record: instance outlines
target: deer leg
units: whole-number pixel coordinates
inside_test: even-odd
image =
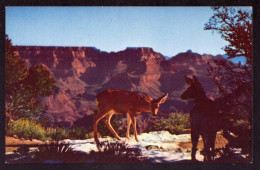
[[[132,116],[130,113],[131,120],[133,124],[134,128],[134,133],[136,141],[138,142],[137,134],[136,123],[136,118],[133,113]]]
[[[132,121],[131,123],[131,118],[129,114],[127,114],[127,127],[126,138],[129,139],[130,137],[130,128]]]
[[[201,137],[205,138],[204,147],[205,154],[204,158],[204,161],[210,161],[214,159],[215,145],[216,133],[214,132],[209,132],[205,134]]]
[[[207,140],[206,136],[201,136],[203,137],[204,145],[203,152],[204,150],[204,161],[208,161],[209,152],[209,148],[208,139]]]
[[[107,127],[108,127],[110,131],[115,137],[116,138],[119,140],[120,140],[120,137],[119,136],[112,126],[110,121],[113,115],[113,113],[111,113],[107,115],[106,118],[105,123]]]
[[[204,161],[207,161],[207,145],[208,147],[207,143],[207,139],[205,135],[206,134],[201,134],[203,142],[203,148],[202,153],[204,156]]]
[[[199,138],[199,134],[197,133],[191,132],[192,147],[191,158],[192,156],[192,161],[196,161],[196,156],[197,146]]]
[[[207,134],[203,134],[202,136],[204,143],[204,153],[205,153],[204,157],[204,161],[209,161],[210,159],[211,154],[210,156],[211,152],[210,154],[210,146],[211,138],[210,134],[206,133]]]
[[[97,127],[98,123],[102,118],[106,116],[107,113],[108,115],[108,112],[98,112],[98,114],[94,115],[93,116],[93,124],[94,138],[95,142],[99,145],[100,143],[98,139],[97,132],[98,134],[98,130]]]
[[[209,146],[211,150],[210,151],[210,159],[213,160],[214,160],[215,154],[215,147],[216,133],[214,133],[216,132],[212,133],[210,140]]]

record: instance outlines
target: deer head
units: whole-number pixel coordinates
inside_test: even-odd
[[[153,99],[149,96],[144,93],[143,92],[143,97],[146,102],[150,103],[150,107],[152,115],[155,116],[157,115],[159,108],[160,104],[164,103],[166,100],[168,96],[168,93],[166,93],[166,94],[162,96],[157,99]]]
[[[190,85],[187,89],[181,96],[181,97],[183,100],[188,99],[198,99],[202,97],[203,96],[205,96],[205,93],[200,82],[199,81],[194,75],[193,78],[190,78],[186,76],[184,76],[186,82]]]

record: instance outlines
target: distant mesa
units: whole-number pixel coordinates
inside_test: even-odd
[[[57,81],[57,86],[54,95],[43,98],[43,103],[49,107],[47,114],[51,119],[55,123],[63,124],[65,126],[72,126],[77,120],[81,120],[86,116],[93,114],[96,108],[95,101],[95,96],[100,92],[107,89],[118,89],[144,92],[154,98],[157,98],[166,93],[170,94],[167,100],[160,108],[160,112],[163,113],[179,111],[187,112],[192,108],[192,103],[181,100],[180,95],[184,90],[186,84],[183,77],[185,75],[189,76],[196,75],[203,85],[207,95],[213,96],[217,94],[217,89],[215,84],[208,76],[208,62],[211,62],[214,56],[205,56],[195,53],[190,50],[179,54],[167,60],[168,58],[148,47],[128,47],[122,51],[108,53],[100,50],[95,47],[69,47],[47,46],[17,46],[17,51],[21,57],[25,59],[28,66],[35,64],[43,64],[47,66]]]
[[[173,57],[165,56],[164,56],[166,60],[168,60],[172,58]]]
[[[129,50],[135,50],[142,49],[153,50],[153,48],[149,47],[127,47],[126,50],[128,49]]]
[[[192,53],[192,50],[190,48],[189,51],[188,49],[186,53]]]

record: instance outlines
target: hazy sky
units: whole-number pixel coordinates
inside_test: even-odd
[[[207,31],[203,30],[204,25],[214,13],[210,7],[6,7],[6,33],[12,41],[14,45],[60,46],[94,46],[103,51],[119,51],[123,50],[127,47],[151,47],[156,51],[170,57],[175,55],[181,52],[185,52],[190,49],[194,52],[202,54],[206,53],[215,55],[225,53],[221,48],[228,44],[216,33],[212,34],[211,31]]]

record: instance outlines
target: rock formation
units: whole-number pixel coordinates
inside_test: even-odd
[[[93,47],[55,47],[17,46],[17,51],[21,57],[25,59],[28,67],[34,64],[43,64],[47,66],[57,81],[57,86],[54,90],[54,94],[41,100],[48,106],[48,110],[47,114],[51,117],[52,121],[67,126],[71,126],[75,121],[83,118],[84,116],[91,115],[96,108],[95,103],[95,95],[106,89],[120,89],[145,92],[153,98],[157,98],[165,93],[169,93],[168,99],[160,108],[160,112],[163,113],[178,111],[188,112],[192,106],[192,102],[184,101],[180,99],[180,95],[186,87],[183,76],[196,75],[201,82],[206,92],[209,97],[216,95],[217,91],[215,84],[207,75],[208,62],[212,61],[213,56],[209,55],[202,55],[189,51],[176,55],[170,59],[166,60],[164,56],[150,48],[126,48],[125,50],[117,52],[107,52],[101,51]]]

